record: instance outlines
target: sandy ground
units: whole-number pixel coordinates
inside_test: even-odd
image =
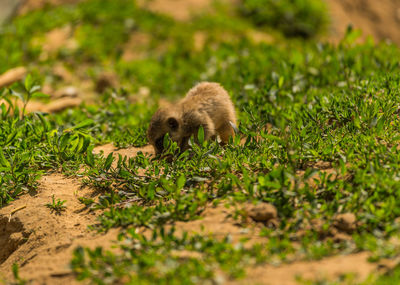
[[[3,278],[7,280],[12,279],[11,267],[15,262],[20,265],[21,276],[34,284],[74,284],[75,280],[69,266],[73,250],[78,246],[87,246],[93,248],[97,246],[102,246],[110,249],[117,237],[118,230],[112,230],[105,234],[97,234],[87,228],[91,225],[96,224],[96,217],[101,213],[89,211],[77,198],[81,197],[94,198],[99,194],[87,187],[82,188],[80,180],[76,178],[68,178],[63,175],[48,173],[40,179],[37,192],[24,195],[9,205],[0,209],[0,268],[0,283]],[[106,145],[95,149],[95,152],[103,151],[105,155],[112,152],[133,157],[140,151],[147,153],[153,153],[152,147],[122,149],[118,151],[111,145]],[[66,210],[57,215],[44,205],[51,202],[53,194],[56,199],[65,200]]]
[[[88,230],[87,226],[96,223],[96,213],[90,212],[78,200],[78,196],[91,197],[95,195],[92,190],[80,187],[80,183],[75,179],[71,179],[59,174],[47,174],[39,180],[40,185],[36,193],[26,194],[7,206],[0,209],[0,262],[0,276],[9,280],[12,276],[10,268],[14,262],[20,265],[21,275],[35,284],[74,284],[74,277],[69,267],[69,263],[72,256],[72,252],[78,245],[94,247],[99,246],[111,246],[116,237],[116,231],[111,231],[105,235],[97,235],[93,232]],[[50,203],[52,195],[61,200],[66,200],[66,210],[58,215],[44,205]]]
[[[107,249],[112,249],[118,230],[112,230],[105,234],[97,234],[87,228],[96,223],[96,218],[99,213],[89,211],[77,198],[82,197],[88,197],[95,198],[98,194],[90,188],[82,187],[79,179],[68,178],[60,174],[49,173],[40,180],[37,192],[24,195],[9,205],[0,210],[0,248],[4,249],[0,253],[0,279],[12,280],[11,266],[14,262],[20,264],[20,275],[34,284],[75,284],[76,282],[69,266],[73,250],[78,246],[87,246],[93,248],[97,246],[102,246]],[[376,270],[379,265],[368,263],[368,253],[362,253],[345,256],[338,256],[326,258],[321,261],[303,262],[297,262],[276,267],[269,265],[257,266],[248,268],[248,277],[232,284],[275,284],[286,285],[297,284],[296,277],[301,276],[305,279],[315,280],[321,278],[335,279],[346,273],[353,273],[360,280],[364,280],[368,275]],[[268,240],[259,236],[260,227],[254,224],[244,227],[232,218],[235,209],[220,205],[216,207],[207,207],[202,214],[202,219],[188,222],[177,222],[175,226],[179,232],[186,231],[194,233],[211,234],[218,238],[231,234],[234,241],[244,237],[249,237],[251,243],[262,243]],[[109,144],[95,148],[96,153],[103,152],[105,156],[111,153],[125,155],[133,158],[140,150],[144,153],[153,154],[152,146],[146,146],[142,148],[130,148],[117,150],[113,145]],[[50,202],[52,195],[61,200],[66,200],[66,210],[59,215],[44,206]]]
[[[400,27],[400,1],[396,0],[381,0],[377,1],[373,0],[327,0],[330,10],[332,18],[332,37],[337,40],[342,38],[349,24],[350,24],[355,28],[363,30],[363,37],[370,35],[378,41],[383,40],[390,40],[400,46],[400,35],[399,31]]]
[[[81,0],[23,0],[21,1],[22,3],[18,13],[23,14],[27,12],[35,9],[39,9],[45,6],[46,5],[53,5],[66,4],[71,4],[79,2]]]
[[[258,284],[281,285],[298,285],[297,279],[300,278],[304,280],[337,280],[341,276],[348,274],[354,274],[355,280],[362,281],[366,279],[370,273],[376,270],[376,264],[372,264],[367,261],[368,255],[367,253],[358,253],[360,254],[343,255],[326,258],[319,261],[303,262],[296,262],[291,264],[287,264],[279,266],[259,266],[252,268],[247,271],[247,278],[236,283],[239,284]]]

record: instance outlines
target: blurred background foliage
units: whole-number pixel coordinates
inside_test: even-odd
[[[262,27],[271,27],[280,31],[286,36],[291,37],[297,37],[310,38],[315,37],[326,31],[328,24],[328,17],[327,6],[325,2],[320,0],[241,0],[239,7],[240,13],[245,17],[246,17],[256,25]]]

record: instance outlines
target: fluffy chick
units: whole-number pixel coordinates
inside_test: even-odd
[[[163,153],[163,144],[164,136],[168,133],[171,139],[177,143],[181,151],[185,150],[189,147],[188,143],[189,139],[193,134],[196,138],[200,126],[203,126],[205,140],[211,139],[219,135],[222,143],[227,143],[230,136],[234,136],[234,130],[232,124],[236,127],[236,116],[234,106],[226,90],[219,83],[206,82],[202,82],[193,87],[182,100],[173,105],[159,109],[153,116],[150,123],[147,134],[149,141],[154,147],[156,154]]]

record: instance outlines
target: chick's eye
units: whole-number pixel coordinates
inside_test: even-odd
[[[155,145],[158,151],[159,150],[161,153],[163,150],[163,144],[164,136],[161,137],[155,141]]]

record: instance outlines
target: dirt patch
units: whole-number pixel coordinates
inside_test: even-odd
[[[364,40],[369,34],[378,40],[384,40],[389,39],[397,44],[400,44],[400,34],[398,31],[400,28],[400,2],[397,0],[382,0],[378,1],[370,0],[327,0],[332,22],[329,38],[337,42],[342,39],[346,31],[348,25],[350,24],[355,28],[362,30]],[[137,2],[141,7],[157,13],[165,14],[177,20],[184,21],[190,20],[194,13],[203,13],[212,11],[212,0],[142,0]],[[274,39],[269,35],[254,31],[248,36],[256,42],[262,42],[273,43]],[[238,1],[230,0],[228,3],[235,5]]]
[[[80,2],[82,0],[25,0],[21,6],[19,10],[19,14],[24,14],[30,11],[42,8],[46,6],[47,5],[55,5],[68,4],[72,4]]]
[[[0,209],[0,247],[6,249],[1,252],[0,259],[0,278],[12,279],[11,267],[14,262],[19,264],[21,277],[30,281],[34,284],[78,284],[69,266],[73,250],[78,246],[110,248],[116,239],[118,230],[113,230],[104,235],[100,235],[88,230],[87,226],[96,223],[96,213],[91,212],[82,204],[78,201],[78,197],[92,197],[96,195],[90,188],[81,188],[79,180],[68,178],[60,174],[50,174],[45,176],[39,181],[40,185],[37,192],[22,196],[10,205]],[[303,262],[296,262],[279,266],[265,265],[257,266],[247,269],[247,277],[243,280],[233,281],[234,284],[297,284],[296,278],[300,276],[306,280],[320,280],[324,279],[333,280],[346,273],[353,273],[359,280],[363,280],[379,266],[367,262],[368,253],[361,253],[344,256],[336,256],[319,261]],[[246,246],[258,243],[264,243],[268,241],[265,237],[260,236],[262,224],[248,221],[244,223],[240,219],[235,219],[236,212],[244,209],[231,206],[227,207],[222,202],[216,206],[209,205],[203,212],[200,219],[187,222],[176,222],[174,225],[178,233],[183,231],[222,238],[230,234],[233,243],[247,238]],[[136,156],[139,151],[149,154],[153,153],[152,147],[117,149],[112,144],[96,147],[95,152],[103,152],[105,156],[112,152],[130,157]],[[66,200],[66,210],[60,215],[56,215],[43,205],[51,201],[52,195],[61,200]],[[173,254],[182,258],[199,257],[197,253],[179,251]],[[276,218],[276,209],[269,207],[256,208],[257,204],[251,206],[263,211],[268,210],[268,217]],[[338,216],[338,221],[342,223],[354,224],[353,217]]]
[[[326,258],[316,261],[296,261],[292,263],[275,266],[268,264],[246,268],[246,276],[243,280],[228,281],[227,284],[261,284],[298,285],[298,280],[319,281],[328,280],[333,281],[338,280],[342,276],[349,274],[353,276],[356,282],[366,280],[371,273],[378,272],[382,264],[368,262],[369,253],[365,252],[356,254],[340,255]],[[190,234],[199,234],[219,238],[223,238],[229,235],[233,243],[237,243],[244,239],[247,240],[245,247],[257,244],[262,244],[268,242],[268,238],[260,236],[261,229],[263,225],[260,223],[248,223],[244,224],[233,218],[235,213],[235,207],[226,207],[222,203],[216,206],[210,206],[206,208],[202,214],[200,219],[187,222],[176,222],[174,225],[176,229],[176,233],[187,232]],[[201,258],[201,254],[197,252],[178,251],[173,253],[174,256],[185,258]],[[267,208],[268,216],[275,217],[276,213],[271,207],[261,207],[263,211]],[[337,218],[341,221],[344,219],[343,215]],[[345,216],[346,220],[352,220],[351,218]],[[253,208],[257,206],[252,204]]]
[[[80,245],[93,247],[101,245],[107,247],[111,245],[113,240],[116,240],[116,232],[112,231],[105,235],[97,235],[93,232],[88,230],[88,225],[96,223],[96,214],[88,210],[77,199],[82,196],[89,197],[94,195],[93,191],[87,188],[81,188],[78,180],[67,178],[60,174],[51,174],[43,177],[39,182],[37,193],[32,193],[22,196],[10,205],[0,209],[0,246],[2,250],[0,257],[0,276],[10,280],[12,279],[11,267],[13,263],[19,264],[22,278],[33,281],[34,284],[68,284],[74,283],[74,277],[69,267],[73,249]],[[52,194],[57,199],[66,200],[66,209],[59,216],[52,212],[44,205],[51,202]]]
[[[326,258],[318,261],[311,261],[297,262],[290,264],[282,265],[277,267],[269,265],[261,266],[257,266],[248,270],[246,279],[234,283],[237,284],[264,284],[297,285],[300,283],[296,280],[300,277],[304,280],[311,280],[315,281],[322,280],[336,280],[341,276],[348,274],[354,274],[356,282],[365,280],[367,277],[377,269],[377,264],[368,262],[369,253],[357,253],[359,254],[343,255]]]
[[[2,250],[0,254],[0,279],[12,280],[11,266],[15,263],[19,264],[21,277],[35,284],[78,284],[69,266],[73,251],[77,246],[110,248],[117,238],[118,229],[111,230],[106,234],[98,234],[88,229],[88,226],[96,223],[98,213],[89,211],[77,198],[81,197],[92,198],[97,195],[93,190],[87,187],[82,187],[78,178],[68,178],[61,174],[47,174],[39,180],[39,186],[36,192],[24,195],[7,206],[0,209],[0,246]],[[150,145],[143,148],[132,148],[117,150],[110,144],[96,148],[96,151],[103,151],[106,156],[112,152],[133,157],[140,151],[151,154],[153,150]],[[65,200],[66,209],[59,216],[44,205],[51,202],[53,194],[56,199]]]
[[[258,241],[266,241],[265,237],[260,237],[261,224],[258,225],[253,222],[242,224],[240,218],[236,219],[234,218],[236,210],[234,206],[226,207],[222,202],[216,206],[208,205],[202,213],[200,219],[186,222],[177,222],[173,224],[178,233],[184,232],[211,235],[222,238],[228,235],[232,237],[233,241],[236,242],[243,238],[251,239],[250,243]],[[101,153],[106,156],[113,152],[116,158],[120,153],[123,156],[132,157],[136,156],[140,151],[147,155],[154,155],[154,150],[152,146],[148,145],[141,148],[129,147],[130,148],[119,149],[110,143],[105,145],[96,147],[94,150],[95,153]],[[117,161],[115,159],[112,166],[116,166]]]
[[[37,101],[29,101],[26,107],[26,112],[30,113],[34,112],[57,113],[69,108],[77,107],[78,106],[82,103],[82,99],[78,98],[61,98],[52,101],[48,103],[44,103]],[[23,109],[24,103],[20,100],[15,100],[15,105],[21,110]],[[7,101],[3,100],[0,100],[0,106],[3,102],[7,107],[9,105]]]
[[[246,213],[247,211],[249,217],[252,219],[257,222],[264,222],[266,223],[272,220],[276,220],[278,218],[277,209],[271,204],[263,202],[260,203],[255,205],[251,203],[247,203],[246,208]]]
[[[154,151],[153,146],[149,145],[140,148],[134,147],[119,149],[112,144],[108,144],[100,146],[94,148],[94,153],[98,154],[102,152],[104,156],[108,156],[109,154],[113,152],[116,157],[120,154],[123,156],[127,156],[128,158],[133,157],[135,157],[140,151],[144,154],[148,154],[153,155]]]
[[[158,13],[165,14],[177,20],[184,21],[189,20],[194,13],[204,12],[212,5],[212,0],[154,0],[150,1],[146,0],[142,0],[137,2],[140,6],[153,12]]]
[[[5,87],[12,84],[13,83],[23,79],[25,76],[27,72],[26,68],[24,67],[17,67],[7,71],[0,75],[0,88]]]
[[[90,67],[83,64],[78,70],[74,71],[67,68],[64,64],[60,63],[55,65],[49,70],[42,71],[51,74],[43,85],[43,93],[50,95],[52,100],[62,97],[72,97],[79,98],[89,104],[99,101],[98,92],[103,91],[109,87],[117,87],[112,85],[118,81],[115,74],[108,73],[101,71],[99,71],[97,78],[92,78],[88,76],[87,71]],[[109,78],[113,77],[113,82],[109,81],[110,85],[104,85],[100,86],[102,80],[105,75]]]
[[[30,100],[26,107],[26,112],[34,112],[36,111],[50,113],[57,113],[69,108],[77,107],[83,102],[89,103],[94,102],[95,98],[98,98],[95,92],[101,93],[108,88],[115,87],[118,85],[118,80],[114,73],[108,73],[104,72],[99,74],[96,82],[82,76],[78,76],[69,71],[63,64],[56,64],[51,71],[52,77],[50,76],[45,79],[52,78],[49,82],[45,82],[42,88],[41,92],[50,96],[50,102],[46,103],[42,101]],[[28,71],[25,67],[18,67],[9,70],[0,75],[0,88],[9,86],[15,82],[23,80]],[[9,97],[21,111],[25,103],[15,97]],[[9,103],[5,100],[0,100],[0,104],[4,103],[7,107]],[[57,84],[53,81],[61,81]]]
[[[400,33],[398,32],[400,28],[400,1],[396,0],[382,0],[378,1],[370,0],[328,0],[327,3],[328,3],[332,19],[332,35],[335,40],[339,40],[343,38],[348,25],[350,24],[354,27],[363,31],[363,39],[368,35],[372,35],[375,39],[380,40],[389,39],[399,45],[400,43]]]
[[[190,234],[200,234],[208,236],[209,235],[219,238],[223,238],[229,235],[234,243],[238,242],[244,238],[247,239],[246,246],[250,246],[255,243],[260,243],[268,241],[265,237],[261,237],[260,234],[261,227],[254,223],[247,223],[245,224],[241,223],[240,219],[234,219],[235,212],[235,208],[231,206],[228,208],[223,204],[221,203],[216,206],[208,206],[201,214],[201,219],[185,222],[178,222],[174,223],[177,233],[186,232]]]
[[[249,40],[256,44],[264,43],[267,44],[272,44],[276,42],[276,39],[272,35],[265,32],[251,29],[247,31],[247,35],[246,35]]]
[[[325,181],[333,181],[337,179],[340,179],[344,180],[348,179],[352,176],[348,173],[344,175],[341,174],[339,169],[333,167],[331,162],[323,161],[317,161],[319,162],[314,162],[306,164],[302,169],[308,168],[313,169],[311,170],[316,171],[306,178],[305,176],[306,172],[305,170],[296,170],[296,176],[300,178],[298,186],[300,188],[304,187],[306,182],[311,188],[316,188],[321,181],[325,178]],[[346,167],[348,168],[351,166],[347,162]],[[294,183],[294,180],[291,181]]]
[[[151,36],[149,34],[142,32],[137,31],[131,34],[129,39],[125,45],[123,49],[124,51],[122,55],[122,59],[125,61],[131,61],[145,58],[147,55],[148,46],[149,46],[151,40]]]
[[[350,234],[356,230],[357,224],[357,220],[356,216],[352,213],[342,213],[344,214],[339,214],[335,219],[334,225],[337,229],[346,233]]]
[[[3,263],[19,246],[25,242],[28,237],[29,237],[30,233],[24,230],[23,224],[18,220],[11,221],[8,217],[0,217],[0,247],[2,250],[0,253],[0,263]]]
[[[56,28],[46,33],[44,38],[40,37],[32,39],[32,44],[41,48],[40,60],[43,61],[56,54],[59,50],[63,49],[67,49],[71,51],[77,49],[78,45],[77,41],[73,38],[74,31],[71,25],[67,25],[65,26]]]

